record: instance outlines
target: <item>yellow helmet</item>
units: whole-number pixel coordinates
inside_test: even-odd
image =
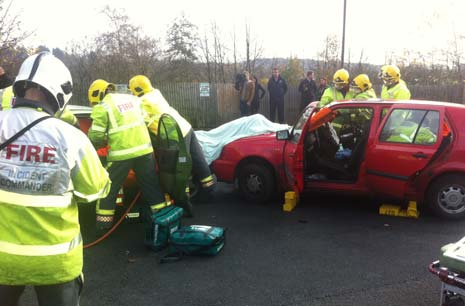
[[[393,65],[386,65],[382,67],[381,66],[381,71],[379,75],[380,77],[383,81],[385,85],[389,86],[398,83],[400,79],[401,73],[400,75],[400,70],[397,66]]]
[[[341,89],[346,85],[349,83],[349,74],[347,70],[345,69],[340,69],[336,71],[333,76],[333,82],[336,89]]]
[[[154,89],[150,81],[146,76],[142,75],[136,75],[129,80],[129,84],[128,87],[130,90],[134,95],[139,97],[147,93],[152,91]]]
[[[115,85],[106,81],[102,79],[96,79],[90,86],[88,92],[88,97],[90,105],[93,106],[99,103],[105,96],[109,91],[114,91],[115,89]]]
[[[363,92],[372,88],[372,85],[368,76],[369,75],[364,74],[360,74],[353,79],[350,86],[350,89],[354,92],[358,93]]]

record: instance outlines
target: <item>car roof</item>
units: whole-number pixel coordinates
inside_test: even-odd
[[[329,105],[338,105],[350,102],[350,103],[363,104],[368,104],[391,105],[395,104],[406,105],[429,105],[444,106],[448,108],[452,108],[465,109],[465,105],[456,103],[448,102],[435,101],[423,100],[392,100],[372,99],[367,100],[352,100],[334,101]]]

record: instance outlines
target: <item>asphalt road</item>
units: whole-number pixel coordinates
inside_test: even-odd
[[[215,257],[191,257],[175,263],[159,264],[158,260],[161,255],[147,250],[142,244],[142,224],[124,224],[110,237],[100,244],[84,252],[86,283],[80,306],[136,306],[149,305],[172,306],[272,306],[343,305],[439,305],[440,280],[428,272],[427,267],[439,254],[440,246],[458,240],[465,235],[465,221],[453,222],[422,214],[418,220],[377,215],[377,207],[371,200],[320,195],[307,195],[292,213],[283,213],[279,202],[267,206],[252,204],[241,199],[232,189],[231,185],[220,184],[212,202],[196,204],[196,217],[183,220],[185,224],[199,224],[223,226],[228,229],[225,249]],[[23,298],[24,305],[36,305],[32,290],[28,289]],[[84,226],[91,213],[91,208],[84,208],[83,212]],[[88,243],[91,231],[83,229],[84,239]]]

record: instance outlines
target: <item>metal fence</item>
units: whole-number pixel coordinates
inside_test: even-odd
[[[209,84],[209,88],[208,92],[202,91],[202,94],[209,96],[201,96],[201,89],[199,83],[160,83],[156,85],[170,104],[173,107],[192,124],[195,129],[207,129],[216,127],[226,122],[236,119],[240,117],[238,92],[234,88],[234,84],[215,83]],[[409,85],[409,88],[412,94],[412,98],[424,100],[445,101],[459,103],[463,103],[464,95],[464,84],[456,84],[458,85],[438,86]],[[290,86],[285,98],[285,122],[289,124],[293,124],[299,115],[300,95],[296,87]],[[87,98],[86,91],[82,88],[76,88],[71,104],[86,105]],[[260,101],[260,105],[259,112],[269,118],[269,97],[267,93]],[[376,92],[380,93],[380,87],[375,87]]]

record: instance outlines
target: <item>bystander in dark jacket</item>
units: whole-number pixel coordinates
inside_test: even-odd
[[[270,102],[270,120],[275,121],[276,108],[278,111],[278,122],[282,124],[284,121],[284,96],[288,89],[286,81],[279,75],[279,68],[273,68],[272,75],[268,82],[268,86],[267,86],[269,94]]]
[[[299,85],[298,89],[301,94],[301,96],[300,111],[301,111],[311,102],[316,101],[316,97],[318,89],[315,81],[314,80],[314,72],[312,71],[308,71],[306,75],[306,78],[301,81]]]
[[[13,80],[9,78],[7,74],[4,70],[3,67],[0,66],[0,89],[2,89],[12,85],[13,81]]]
[[[258,81],[258,79],[254,76],[253,75],[253,79],[255,86],[254,97],[251,104],[251,114],[255,114],[258,113],[260,105],[260,99],[262,99],[266,93],[265,89],[264,89]]]
[[[318,89],[316,99],[318,101],[320,101],[322,96],[324,92],[329,86],[327,83],[327,78],[325,77],[321,77],[320,79],[320,83]]]

